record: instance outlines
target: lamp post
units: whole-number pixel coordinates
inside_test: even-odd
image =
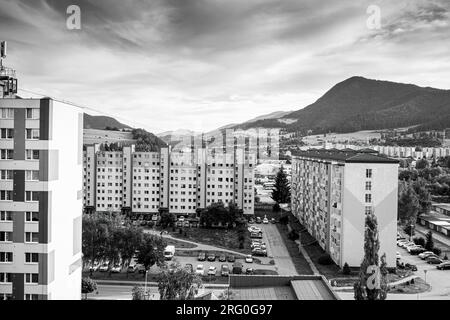
[[[144,293],[144,297],[147,297],[147,280],[148,270],[145,270],[145,286]]]
[[[412,223],[410,226],[410,241],[412,241],[413,232],[413,228],[414,226]]]
[[[425,280],[425,284],[427,284],[426,278],[427,272],[429,270],[424,270]]]

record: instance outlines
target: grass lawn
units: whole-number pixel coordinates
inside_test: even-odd
[[[297,272],[303,275],[312,275],[313,273],[308,263],[304,257],[299,250],[297,244],[293,241],[288,238],[287,233],[288,235],[288,230],[287,226],[279,223],[276,225],[282,238],[285,245],[293,262]]]
[[[251,243],[249,232],[245,232],[244,249],[239,248],[238,233],[236,229],[223,229],[213,228],[209,229],[205,228],[185,228],[181,234],[178,232],[169,232],[172,236],[180,239],[187,240],[203,244],[240,252],[244,254],[248,254],[250,249]]]

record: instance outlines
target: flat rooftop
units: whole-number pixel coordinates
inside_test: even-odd
[[[332,290],[324,276],[316,275],[283,276],[275,275],[257,275],[253,276],[247,275],[230,275],[230,300],[339,300],[337,296]]]
[[[392,159],[378,153],[374,150],[368,149],[359,150],[345,149],[340,150],[336,149],[310,149],[303,151],[296,151],[291,154],[295,157],[301,157],[312,158],[322,160],[339,161],[347,163],[399,163],[399,160]]]

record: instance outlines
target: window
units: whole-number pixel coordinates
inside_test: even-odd
[[[371,182],[370,181],[366,181],[365,186],[365,190],[367,191],[371,191]]]
[[[39,150],[28,150],[30,149],[26,150],[26,159],[29,160],[39,160]]]
[[[26,191],[26,199],[24,199],[28,202],[39,201],[39,192],[35,191]]]
[[[371,194],[366,194],[365,197],[365,202],[367,203],[371,203],[372,201]]]
[[[25,180],[28,181],[39,181],[39,171],[35,170],[26,170],[25,175]]]
[[[0,283],[11,283],[12,281],[12,273],[0,273]]]
[[[13,139],[14,135],[14,129],[6,128],[2,128],[0,131],[0,138],[3,139]]]
[[[1,180],[13,180],[13,170],[1,170],[0,177]]]
[[[39,276],[39,274],[37,273],[29,273],[25,274],[25,283],[32,284],[38,284]]]
[[[366,206],[365,208],[365,212],[366,216],[367,214],[371,214],[372,212],[372,207],[370,206]]]
[[[3,160],[12,160],[13,158],[13,150],[11,149],[1,149],[0,154],[0,159]]]
[[[13,119],[14,117],[14,109],[12,108],[1,108],[0,111],[0,118],[5,119]]]
[[[28,263],[38,263],[39,261],[39,257],[38,253],[25,253],[25,262]]]
[[[372,169],[366,169],[366,178],[372,178]]]
[[[26,218],[26,222],[38,222],[39,220],[39,213],[37,212],[26,212],[25,214]]]
[[[0,200],[3,201],[12,201],[13,199],[13,195],[11,190],[1,190],[0,193]]]
[[[40,136],[40,130],[38,129],[26,129],[26,139],[33,140],[39,140]]]
[[[27,108],[26,111],[26,119],[39,119],[40,110],[37,108]]]
[[[12,232],[10,232],[0,231],[0,242],[12,242]]]
[[[12,212],[8,211],[1,211],[0,214],[0,221],[12,221]]]
[[[38,243],[39,241],[39,233],[33,232],[26,232],[25,235],[25,242],[30,243]]]
[[[25,294],[25,300],[38,300],[38,297],[40,297],[36,294]]]
[[[11,252],[0,252],[0,262],[13,262],[13,253]]]

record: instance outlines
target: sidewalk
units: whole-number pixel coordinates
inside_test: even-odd
[[[307,252],[302,245],[299,240],[297,240],[295,241],[298,246],[301,253],[304,257],[305,259],[308,263],[310,267],[314,274],[315,275],[320,275],[320,274],[319,270],[318,270],[310,257]]]
[[[413,279],[420,278],[420,277],[416,275],[412,275],[404,278],[397,281],[388,283],[388,285],[389,287],[398,285],[404,283]],[[351,286],[346,286],[348,287],[333,287],[331,288],[335,291],[347,290],[351,290],[355,289]]]

